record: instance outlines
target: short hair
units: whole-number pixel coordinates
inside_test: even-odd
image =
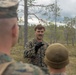
[[[45,27],[40,24],[38,24],[35,28],[34,30],[36,31],[37,29],[42,30],[40,29],[44,29],[45,32]]]

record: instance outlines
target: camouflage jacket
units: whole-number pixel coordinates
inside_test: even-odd
[[[50,74],[51,75],[67,75],[67,74],[63,72],[64,73],[60,73]]]
[[[6,67],[5,72],[4,70],[3,74],[0,75],[46,75],[40,70],[41,69],[31,64],[25,64],[21,62],[18,62],[14,61],[14,62],[10,64],[10,65]],[[11,62],[13,59],[8,56],[8,55],[1,53],[0,54],[0,66],[5,63]],[[0,67],[0,72],[2,68],[3,67]]]
[[[36,65],[42,68],[42,69],[46,69],[46,65],[45,65],[43,60],[45,53],[46,48],[48,47],[48,43],[47,43],[43,41],[42,42],[44,45],[40,48],[39,49],[36,55],[35,52],[35,45],[38,43],[36,39],[32,39],[34,40],[28,42],[25,47],[24,56],[24,58],[28,58],[28,62],[32,64]]]

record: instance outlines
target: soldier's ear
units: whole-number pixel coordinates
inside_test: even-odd
[[[17,31],[16,25],[14,24],[12,28],[12,37],[16,37]]]

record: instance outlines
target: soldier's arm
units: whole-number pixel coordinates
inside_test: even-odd
[[[24,58],[32,58],[30,57],[35,56],[35,53],[34,46],[32,46],[32,42],[31,41],[27,43],[26,44],[24,54]]]

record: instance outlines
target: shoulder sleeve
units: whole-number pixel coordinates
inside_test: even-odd
[[[30,48],[32,48],[32,41],[30,41],[26,43],[25,48],[25,49]]]
[[[35,55],[34,45],[32,41],[30,41],[26,44],[24,52],[24,58],[31,58],[32,56],[36,56]]]
[[[21,62],[19,63],[15,63],[9,66],[3,75],[45,75],[43,71],[38,67],[31,64],[29,64],[25,63],[25,64]]]

